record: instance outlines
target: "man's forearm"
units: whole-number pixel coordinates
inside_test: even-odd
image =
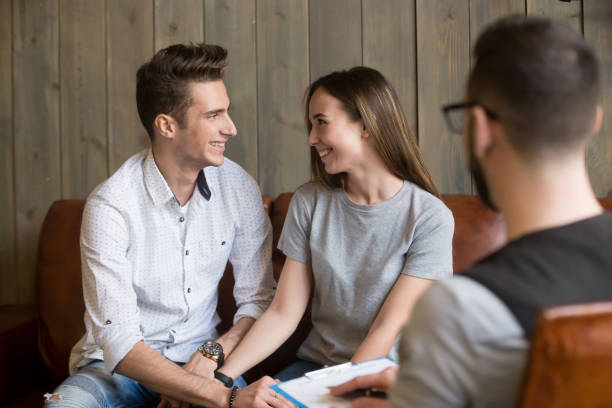
[[[248,317],[243,317],[226,333],[220,337],[217,341],[223,348],[225,356],[229,355],[231,353],[244,337],[255,321],[255,319]]]
[[[229,403],[230,390],[218,382],[190,373],[162,356],[141,341],[137,343],[120,362],[116,368],[116,372],[131,378],[137,381],[156,392],[174,399],[191,403],[200,406],[225,408]]]

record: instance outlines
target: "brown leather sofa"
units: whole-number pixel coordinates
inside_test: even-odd
[[[46,216],[40,234],[37,260],[36,283],[36,306],[0,306],[0,406],[13,407],[38,407],[42,405],[44,393],[49,392],[68,375],[68,359],[71,347],[84,333],[83,314],[84,310],[80,273],[79,232],[84,200],[62,200],[54,202]],[[442,198],[455,217],[455,232],[453,240],[453,262],[455,271],[459,271],[472,264],[480,258],[504,244],[504,228],[502,216],[489,210],[475,197],[466,195],[446,195]],[[310,328],[309,311],[303,318],[297,331],[279,351],[249,372],[246,377],[254,378],[264,374],[273,374],[286,365],[295,355],[296,350]],[[218,311],[222,319],[220,330],[228,328],[236,306],[232,295],[233,279],[229,265],[221,282]],[[291,197],[291,193],[284,193],[274,200],[266,196],[262,197],[272,221],[275,247],[279,237]],[[280,274],[285,257],[276,248],[273,254],[274,275],[277,279]],[[607,209],[612,208],[612,197],[601,201]]]

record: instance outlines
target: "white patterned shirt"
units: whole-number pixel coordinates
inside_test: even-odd
[[[141,340],[168,359],[185,363],[205,340],[217,337],[216,326],[220,320],[216,312],[219,283],[228,261],[232,263],[235,280],[234,295],[238,307],[233,323],[244,317],[257,318],[268,306],[273,295],[273,280],[271,262],[271,225],[263,207],[260,191],[255,181],[238,165],[226,158],[223,165],[203,169],[212,195],[209,202],[195,189],[186,212],[182,212],[179,204],[156,165],[150,148],[132,156],[106,181],[97,187],[88,198],[83,215],[80,242],[85,315],[86,334],[73,348],[70,360],[71,375],[80,367],[94,359],[104,359],[106,371],[112,372],[134,345]]]

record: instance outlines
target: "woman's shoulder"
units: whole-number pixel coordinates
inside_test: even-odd
[[[426,219],[436,219],[440,222],[454,224],[454,219],[451,211],[442,200],[442,199],[429,192],[415,184],[410,182],[406,182],[410,184],[411,205],[415,213]]]

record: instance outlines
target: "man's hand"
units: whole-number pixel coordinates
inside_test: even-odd
[[[267,408],[271,407],[280,408],[295,408],[296,406],[288,400],[268,387],[280,381],[265,376],[245,388],[237,390],[236,397],[233,406],[237,408]]]
[[[330,391],[333,396],[340,396],[358,389],[365,389],[373,387],[385,390],[389,390],[394,386],[398,369],[398,367],[389,367],[379,373],[357,377],[345,383],[332,388]],[[357,408],[365,408],[369,407],[374,408],[384,408],[388,407],[388,400],[379,398],[357,398],[352,403],[352,407]]]
[[[198,351],[192,355],[187,363],[183,367],[185,370],[203,377],[214,380],[214,373],[218,364],[211,359],[205,357]],[[162,396],[161,400],[157,407],[158,408],[165,408],[169,406],[172,408],[189,408],[189,403],[174,401],[165,396]]]

